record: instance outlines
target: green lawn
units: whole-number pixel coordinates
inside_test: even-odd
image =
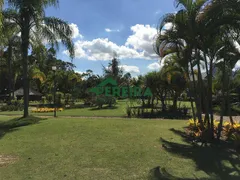
[[[95,107],[85,108],[81,108],[75,109],[65,110],[62,112],[58,112],[57,115],[60,116],[74,116],[93,117],[101,116],[105,117],[107,116],[116,117],[121,117],[126,116],[126,112],[127,102],[125,101],[118,101],[117,105],[111,109],[105,107],[102,109],[100,109],[100,110]],[[0,112],[0,115],[22,115],[23,113],[22,111],[18,111],[10,112],[12,111],[7,111],[5,112]],[[53,116],[53,113],[32,113],[30,109],[29,112],[29,113],[36,116]]]
[[[8,120],[14,117],[0,116],[0,157],[9,155],[18,158],[14,164],[6,165],[1,165],[1,158],[0,161],[0,180],[25,180],[29,179],[38,180],[75,180],[116,180],[122,179],[125,180],[167,179],[160,176],[165,169],[168,173],[180,179],[198,179],[202,178],[211,179],[217,179],[216,176],[220,176],[224,179],[235,179],[231,175],[239,171],[240,160],[233,158],[232,153],[218,148],[200,147],[194,147],[186,143],[178,134],[182,127],[186,125],[186,121],[176,120],[151,120],[129,119],[96,119],[90,118],[86,119],[69,118],[47,119],[39,121],[37,124],[27,125],[33,123],[33,119],[25,120]],[[169,148],[163,148],[163,142]],[[160,142],[160,138],[165,139]],[[230,160],[234,165],[230,165]],[[161,171],[157,168],[161,166]],[[236,179],[240,179],[239,175]]]
[[[58,112],[57,115],[60,116],[74,116],[93,117],[99,117],[97,116],[104,117],[123,117],[127,116],[126,111],[127,104],[131,103],[125,100],[119,100],[116,105],[116,106],[111,109],[104,107],[106,108],[100,109],[100,110],[95,107],[87,108],[83,108],[75,109],[65,110],[62,112]],[[9,111],[5,111],[7,112],[0,112],[0,115],[21,115],[24,113],[21,111],[13,111],[15,112]],[[53,113],[32,113],[30,108],[29,113],[35,116],[53,116]],[[180,102],[180,106],[182,107],[185,106],[189,108],[191,108],[191,106],[190,102]],[[172,105],[172,101],[168,101],[167,103]],[[136,106],[140,105],[138,103],[134,103],[135,107]]]

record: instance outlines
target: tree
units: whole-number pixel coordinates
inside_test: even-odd
[[[30,44],[30,36],[35,36],[37,42],[42,42],[43,39],[46,39],[52,46],[56,45],[58,48],[58,39],[61,39],[62,43],[68,48],[71,58],[74,56],[74,50],[73,43],[71,39],[72,35],[72,31],[69,25],[64,21],[60,19],[53,17],[46,17],[44,11],[46,7],[51,6],[58,6],[58,0],[45,0],[41,1],[37,0],[20,0],[22,1],[16,0],[8,0],[9,4],[13,9],[5,10],[5,18],[15,22],[18,24],[21,31],[21,42],[22,60],[23,68],[24,90],[24,117],[28,117],[29,95],[29,89],[28,66],[28,51]]]
[[[13,97],[15,96],[10,93],[14,92],[14,84],[13,69],[13,65],[14,57],[16,57],[19,52],[19,45],[21,44],[21,40],[19,34],[20,30],[16,24],[16,23],[6,20],[8,19],[3,19],[3,26],[2,30],[3,30],[2,36],[2,40],[3,46],[7,47],[7,52],[6,50],[7,55],[6,60],[7,58],[8,74],[8,94],[9,98],[8,101],[10,102]]]
[[[168,83],[166,78],[165,80],[160,71],[156,72],[155,70],[155,72],[151,72],[149,73],[145,76],[146,82],[146,87],[149,87],[151,90],[153,94],[152,101],[152,107],[153,105],[155,97],[161,101],[162,112],[166,111],[166,106],[165,102],[168,92],[169,88]]]
[[[168,14],[164,16],[160,24],[158,37],[156,41],[156,51],[162,58],[172,53],[176,53],[179,56],[187,60],[190,67],[191,75],[193,79],[193,88],[195,96],[195,104],[196,102],[198,120],[201,124],[202,129],[204,129],[203,124],[206,123],[208,128],[211,129],[211,135],[214,139],[213,109],[212,104],[212,80],[214,63],[216,55],[221,48],[219,45],[219,41],[225,41],[227,39],[222,37],[228,37],[229,42],[229,35],[232,35],[235,30],[239,28],[240,19],[238,15],[240,11],[240,2],[227,0],[215,1],[201,0],[197,1],[189,0],[176,0],[176,7],[180,7],[180,10],[175,14]],[[206,82],[202,76],[202,70],[201,66],[203,62],[207,75]],[[164,28],[167,23],[171,23],[172,27],[166,30]],[[203,107],[205,107],[204,113],[205,115],[204,123],[202,118]],[[197,78],[195,78],[194,69],[197,69]]]
[[[123,75],[123,71],[122,70],[119,66],[120,64],[118,59],[117,58],[113,58],[111,62],[109,63],[108,67],[104,67],[104,76],[107,77],[111,77],[115,79],[119,83]]]
[[[165,59],[164,65],[162,69],[161,70],[161,74],[162,78],[166,80],[168,83],[168,88],[170,91],[171,95],[173,99],[173,110],[176,111],[177,109],[177,101],[180,96],[185,89],[187,88],[188,78],[188,77],[183,67],[179,66],[178,61],[179,63],[178,57],[176,56],[170,56],[169,58]]]

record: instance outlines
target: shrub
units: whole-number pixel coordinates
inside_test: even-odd
[[[233,126],[230,122],[225,122],[223,125],[223,132],[222,130],[223,139],[224,139],[231,142],[235,145],[236,150],[240,151],[240,123],[234,122]],[[187,134],[195,139],[199,139],[203,140],[204,136],[206,136],[205,132],[209,132],[207,125],[208,124],[204,124],[204,129],[201,129],[201,127],[200,123],[197,122],[197,120],[195,121],[192,119],[191,118],[188,122],[187,130]],[[216,138],[219,126],[219,121],[214,120],[214,134]]]
[[[45,113],[50,112],[54,112],[55,108],[36,108],[32,110],[32,112],[39,113]],[[56,108],[56,110],[61,112],[62,111],[65,109],[61,108]]]
[[[234,146],[237,151],[240,152],[240,132],[236,132],[232,134],[231,139],[234,143]]]
[[[66,94],[65,95],[65,105],[69,105],[71,101],[72,97],[72,95],[68,93]]]
[[[112,96],[108,96],[100,95],[102,96],[97,96],[95,100],[94,99],[92,103],[96,105],[97,107],[101,109],[103,106],[104,105],[108,105],[108,107],[111,107],[115,105],[116,103],[116,98]]]
[[[0,109],[2,111],[22,111],[23,109],[23,105],[4,105],[6,106],[2,106]]]
[[[62,104],[64,95],[62,92],[57,92],[56,95],[56,104]]]
[[[48,94],[46,97],[47,102],[49,103],[53,103],[53,95],[52,94]]]
[[[130,119],[132,116],[132,111],[131,107],[127,106],[126,110],[127,114],[127,115]]]
[[[99,96],[96,98],[96,102],[95,102],[99,109],[101,109],[105,103],[105,98],[103,96]]]
[[[94,105],[96,101],[95,97],[86,97],[83,101],[85,106],[93,106]]]
[[[112,96],[106,96],[104,97],[105,99],[105,104],[108,104],[109,107],[111,107],[116,104],[116,98]]]
[[[233,126],[230,122],[225,122],[223,125],[223,133],[227,140],[231,140],[232,139],[232,135],[236,133],[239,133],[240,135],[240,123],[234,122]]]
[[[42,104],[46,104],[47,100],[48,99],[44,96],[43,95],[41,102],[42,100]]]
[[[203,130],[200,123],[198,123],[198,120],[194,121],[194,119],[189,119],[187,129],[187,134],[194,138],[198,139],[205,135],[205,134],[203,133],[208,132],[208,127],[207,123],[203,125],[205,126],[204,127]],[[214,136],[217,137],[217,133],[219,125],[219,121],[214,120]]]

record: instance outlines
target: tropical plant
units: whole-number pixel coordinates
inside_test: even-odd
[[[203,131],[205,128],[204,124],[207,124],[209,130],[211,129],[212,138],[214,138],[214,123],[213,114],[212,97],[213,91],[212,86],[213,82],[212,80],[216,58],[219,57],[219,53],[223,48],[222,46],[223,42],[233,42],[234,38],[233,34],[237,30],[239,30],[239,25],[240,19],[239,15],[240,5],[239,1],[220,0],[222,1],[214,0],[209,1],[207,0],[176,0],[176,7],[181,9],[177,13],[173,13],[165,15],[160,23],[158,36],[156,40],[156,51],[159,56],[164,57],[170,54],[174,53],[182,59],[187,61],[190,71],[189,78],[191,75],[193,83],[192,87],[194,94],[197,111],[198,120]],[[206,70],[206,79],[202,76],[203,68]],[[171,28],[167,29],[164,27],[171,22]],[[202,113],[206,114],[203,122]],[[197,77],[195,77],[195,70],[197,70]],[[223,55],[222,58],[226,58]]]
[[[46,17],[44,11],[46,7],[52,6],[58,6],[58,0],[42,0],[44,1],[34,0],[31,1],[27,0],[8,0],[9,6],[13,9],[4,10],[4,18],[9,19],[9,21],[14,21],[19,26],[21,33],[21,43],[22,59],[23,69],[24,91],[24,117],[28,117],[29,95],[28,67],[29,64],[28,59],[28,48],[29,50],[31,36],[35,38],[35,43],[42,43],[42,39],[53,46],[55,45],[58,49],[58,42],[59,38],[68,49],[71,57],[75,56],[74,55],[74,51],[72,39],[71,40],[72,35],[72,31],[68,23],[60,19],[53,17]]]

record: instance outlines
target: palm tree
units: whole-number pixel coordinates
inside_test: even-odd
[[[188,77],[186,71],[185,73],[184,65],[180,66],[178,57],[173,55],[165,59],[163,68],[161,70],[161,76],[165,79],[167,80],[169,88],[173,98],[173,110],[176,111],[177,109],[177,101],[182,92],[186,89],[188,81]],[[182,62],[184,62],[183,60]]]
[[[240,13],[240,1],[235,1],[223,0],[219,1],[215,0],[210,1],[206,0],[176,0],[176,7],[182,8],[175,14],[167,14],[162,20],[160,24],[158,37],[156,43],[156,52],[162,57],[174,52],[185,57],[182,59],[187,59],[190,66],[191,72],[193,79],[193,86],[195,93],[195,101],[197,109],[197,114],[199,122],[203,125],[202,115],[202,110],[203,104],[206,104],[205,115],[205,121],[212,130],[212,138],[213,136],[213,127],[212,94],[212,81],[214,62],[215,57],[220,48],[216,45],[220,36],[231,33],[233,29],[239,29],[240,18],[236,15]],[[203,82],[201,65],[203,61],[207,75],[207,87]],[[163,29],[167,23],[172,23],[172,28],[165,30]],[[196,80],[194,73],[194,68],[197,68],[198,75]]]
[[[29,88],[28,67],[29,63],[28,62],[28,52],[30,45],[30,37],[34,35],[37,42],[42,42],[42,39],[44,39],[53,46],[55,45],[58,49],[58,40],[60,39],[65,46],[66,46],[69,51],[71,57],[75,56],[74,55],[74,48],[73,43],[71,38],[72,36],[72,31],[68,23],[60,19],[53,17],[46,17],[44,11],[46,7],[51,6],[58,6],[58,0],[41,0],[43,1],[35,0],[20,0],[22,1],[16,0],[8,0],[9,4],[13,9],[9,9],[4,11],[5,18],[15,22],[19,27],[21,31],[21,42],[22,60],[23,68],[24,90],[24,117],[28,117],[29,95]]]
[[[18,52],[20,44],[21,44],[21,39],[19,35],[20,31],[20,30],[16,23],[10,21],[6,19],[3,19],[3,25],[2,32],[3,30],[2,37],[2,42],[4,46],[7,46],[7,55],[8,73],[8,85],[9,103],[12,98],[10,93],[14,91],[13,86],[13,59]]]

